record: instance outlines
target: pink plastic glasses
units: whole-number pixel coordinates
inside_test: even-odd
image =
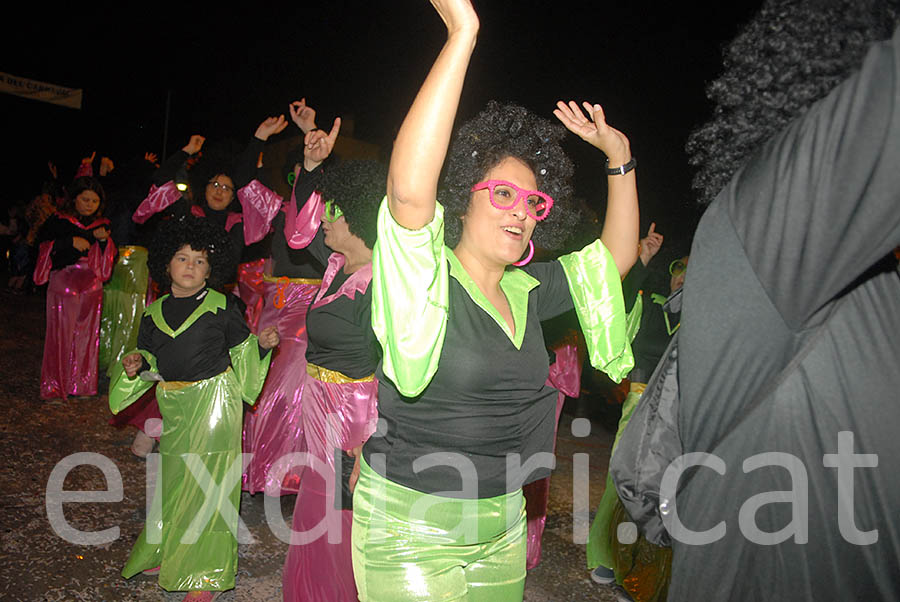
[[[553,199],[545,193],[535,190],[525,190],[508,181],[502,180],[488,180],[474,185],[471,190],[473,192],[484,189],[488,189],[491,204],[497,209],[506,210],[516,207],[520,200],[524,200],[526,212],[529,216],[538,221],[546,219],[554,203]]]

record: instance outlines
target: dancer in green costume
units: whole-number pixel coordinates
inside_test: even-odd
[[[148,307],[141,322],[136,351],[125,356],[115,372],[109,398],[113,414],[133,403],[158,379],[157,394],[164,427],[160,442],[160,470],[151,511],[122,574],[128,579],[140,572],[159,573],[159,586],[170,591],[189,591],[184,600],[213,600],[220,592],[234,587],[237,559],[238,508],[240,499],[242,400],[253,405],[266,377],[270,358],[269,352],[280,340],[274,326],[256,336],[251,334],[235,299],[212,288],[234,271],[227,240],[202,219],[186,218],[162,230],[150,253],[149,266],[154,279],[171,287],[171,292]]]
[[[601,239],[556,261],[526,265],[535,245],[558,248],[573,225],[571,163],[559,146],[566,130],[517,106],[493,103],[461,128],[450,146],[451,131],[479,20],[468,0],[431,0],[447,27],[448,38],[398,132],[391,159],[386,200],[382,203],[373,257],[372,324],[385,355],[377,373],[379,413],[385,427],[366,442],[354,497],[353,564],[360,600],[373,602],[522,600],[526,568],[526,531],[522,485],[550,474],[542,459],[551,456],[558,391],[546,385],[549,363],[540,322],[575,308],[583,330],[592,364],[619,381],[632,367],[620,280],[637,258],[639,217],[633,159],[626,136],[609,126],[599,105],[558,102],[555,115],[567,128],[609,157],[607,214]],[[446,168],[440,203],[436,203],[441,168]],[[598,153],[596,167],[604,169]]]
[[[671,554],[669,549],[653,545],[642,538],[632,543],[622,543],[617,536],[617,525],[631,520],[623,510],[611,477],[608,473],[604,492],[596,511],[587,542],[586,557],[592,580],[599,584],[619,583],[637,602],[654,602],[665,599],[669,579]],[[677,314],[670,318],[667,298],[661,295],[642,291],[649,274],[649,264],[660,248],[663,239],[652,224],[646,237],[641,240],[639,258],[622,283],[626,301],[633,299],[640,328],[632,345],[635,358],[635,367],[629,375],[629,391],[623,403],[622,411],[612,448],[613,453],[657,363],[668,345],[670,337],[678,327]],[[684,257],[672,262],[669,268],[671,295],[679,290],[683,284],[688,258]]]
[[[119,246],[119,256],[109,281],[104,287],[100,327],[99,364],[101,370],[109,376],[126,352],[136,348],[138,328],[145,305],[149,281],[149,273],[147,267],[147,248],[135,245]]]

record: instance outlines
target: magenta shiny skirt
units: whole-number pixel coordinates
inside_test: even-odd
[[[306,363],[305,354],[307,346],[306,315],[310,305],[319,288],[320,281],[307,279],[274,279],[266,276],[264,284],[265,301],[259,323],[259,330],[276,324],[281,340],[280,344],[274,351],[266,381],[254,407],[245,411],[243,431],[243,452],[252,455],[244,470],[242,488],[252,494],[261,491],[274,496],[298,492],[299,470],[290,470],[281,478],[269,477],[271,465],[284,455],[305,450],[303,436],[302,411],[302,391],[306,376]]]
[[[258,334],[258,328],[264,302],[264,271],[266,260],[265,258],[239,264],[238,269],[236,293],[246,305],[245,318],[252,332]]]
[[[526,503],[527,529],[527,545],[526,568],[531,569],[537,566],[541,561],[542,536],[546,522],[550,490],[550,477],[546,477],[523,486],[523,493]],[[553,348],[557,360],[550,368],[547,384],[558,389],[556,412],[555,434],[566,396],[577,398],[580,394],[580,377],[583,362],[576,343],[571,340]]]
[[[99,329],[103,291],[101,282],[90,268],[85,259],[78,263],[51,273],[46,296],[46,332],[41,374],[40,396],[45,399],[64,398],[69,395],[86,396],[97,395],[99,346]]]
[[[324,600],[331,602],[352,602],[358,600],[353,572],[351,540],[352,510],[336,510],[335,496],[340,500],[341,493],[335,478],[335,450],[349,450],[360,446],[374,432],[377,420],[377,383],[375,379],[351,382],[324,382],[310,375],[303,391],[303,419],[308,465],[303,469],[293,515],[292,528],[294,532],[283,570],[283,598],[285,602]]]

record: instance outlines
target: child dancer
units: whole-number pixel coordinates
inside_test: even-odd
[[[110,407],[114,414],[131,404],[159,379],[156,393],[165,426],[160,440],[161,464],[153,508],[122,573],[127,579],[142,571],[158,572],[160,587],[170,591],[190,591],[184,600],[212,600],[222,591],[233,588],[237,563],[237,532],[240,495],[242,400],[254,404],[270,364],[268,351],[280,342],[275,328],[266,329],[258,336],[251,334],[234,297],[214,291],[220,279],[233,273],[234,256],[221,232],[206,220],[189,217],[177,220],[161,230],[150,252],[149,267],[155,281],[171,286],[171,292],[147,307],[140,326],[137,351],[126,355],[116,370],[110,392]],[[216,497],[209,492],[216,486],[223,491]],[[195,479],[195,475],[209,475],[208,479]],[[197,516],[209,519],[198,525]]]
[[[93,177],[78,177],[73,183],[62,207],[44,223],[39,232],[40,249],[33,280],[38,286],[50,281],[47,293],[47,326],[42,366],[40,396],[46,399],[96,395],[98,378],[98,340],[103,281],[109,278],[117,249],[110,238],[109,221],[102,217],[105,196],[101,184]]]

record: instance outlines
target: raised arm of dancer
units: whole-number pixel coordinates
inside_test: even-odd
[[[635,170],[631,169],[626,174],[608,175],[608,196],[606,213],[601,240],[610,252],[621,277],[625,276],[638,258],[639,224],[639,212]],[[575,101],[558,101],[554,114],[568,129],[605,154],[610,168],[625,166],[632,158],[629,141],[624,134],[606,123],[604,111],[600,105],[584,102],[583,106],[588,116],[584,115]]]
[[[420,229],[433,219],[439,177],[447,150],[466,72],[475,44],[479,22],[470,0],[430,0],[447,27],[448,38],[418,93],[398,132],[391,157],[387,185],[387,196],[391,213],[399,224],[410,229]]]
[[[327,133],[322,130],[317,129],[313,129],[306,133],[304,139],[304,170],[312,172],[330,156],[339,133],[341,125],[341,118],[337,117],[334,121],[331,130]]]

